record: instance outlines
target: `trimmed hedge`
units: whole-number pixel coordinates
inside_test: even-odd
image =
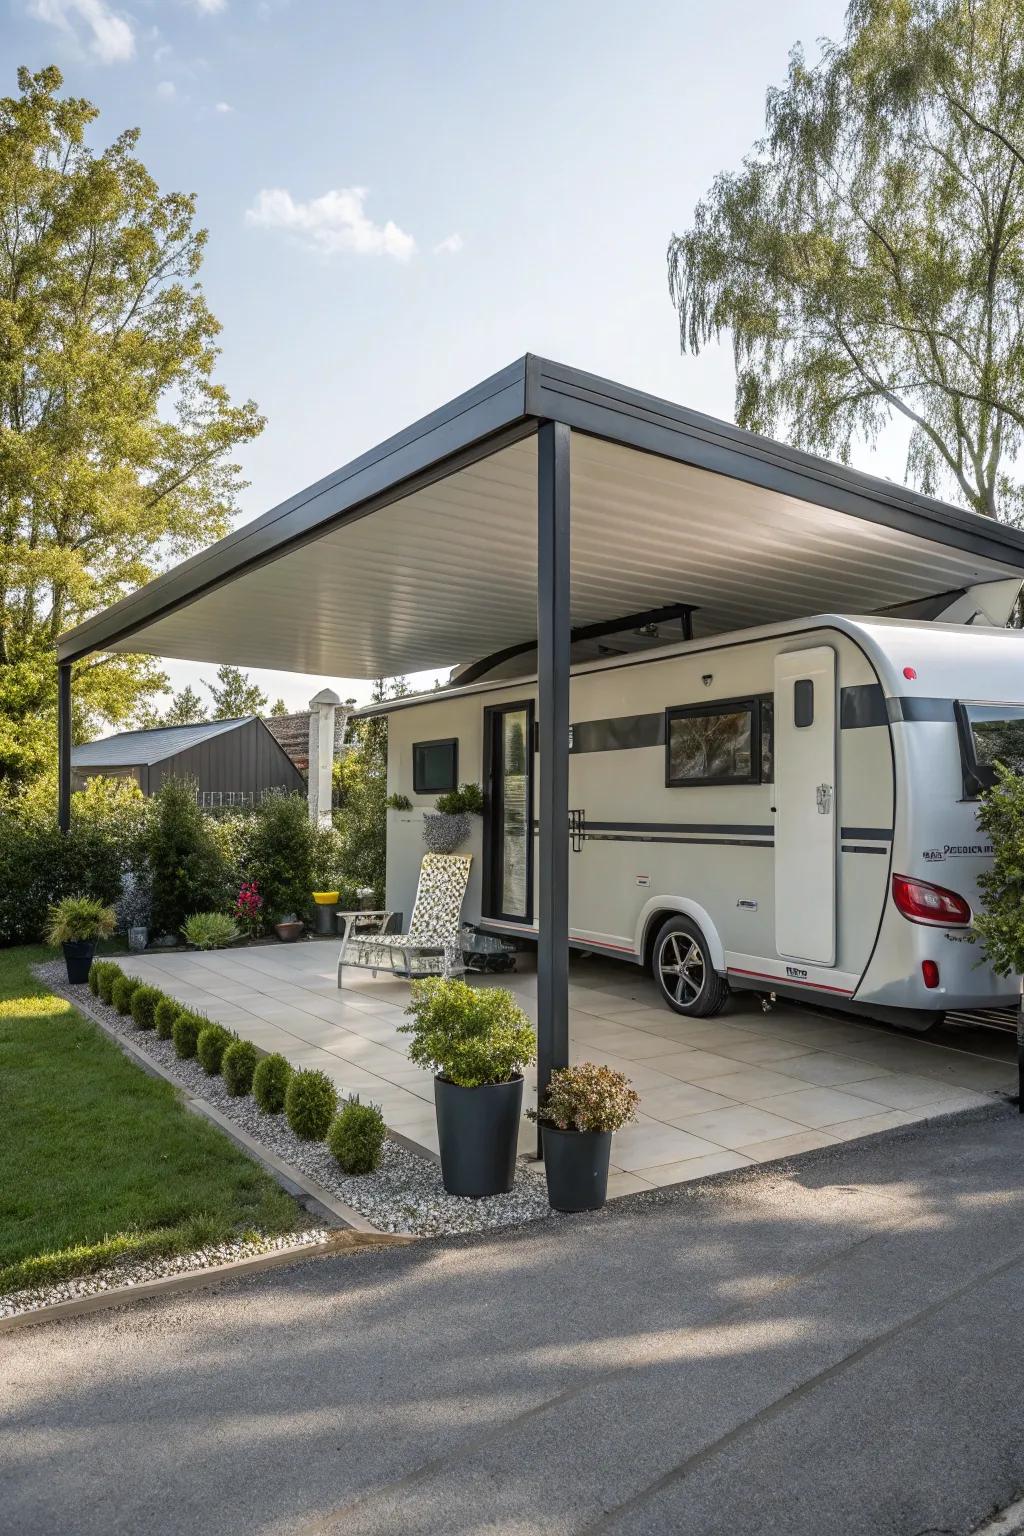
[[[209,1026],[210,1021],[204,1016],[188,1012],[181,1012],[172,1026],[172,1037],[176,1054],[180,1059],[190,1059],[195,1057],[200,1033]]]
[[[345,1103],[329,1127],[327,1141],[331,1151],[343,1172],[350,1175],[365,1175],[375,1170],[379,1165],[387,1128],[381,1110],[375,1105],[361,1103],[356,1097]]]
[[[228,1092],[233,1096],[244,1096],[250,1092],[258,1059],[256,1048],[249,1040],[235,1040],[225,1049],[221,1062],[221,1074]]]
[[[289,1126],[300,1139],[310,1141],[324,1140],[337,1109],[337,1093],[334,1083],[324,1072],[314,1069],[305,1069],[293,1073],[288,1083],[285,1098],[285,1111]]]
[[[198,1035],[196,1056],[207,1074],[211,1076],[219,1074],[223,1057],[228,1047],[236,1037],[222,1025],[214,1022],[207,1024]]]
[[[89,989],[93,996],[98,996],[99,988],[99,979],[101,968],[104,962],[99,960],[94,959],[90,966],[87,980]]]
[[[159,1039],[171,1039],[175,1022],[184,1010],[175,999],[164,996],[156,1006],[154,1016],[155,1033]]]
[[[130,1014],[133,995],[143,985],[139,980],[121,973],[115,979],[111,992],[111,1001],[118,1013],[124,1016]]]
[[[101,963],[98,981],[98,995],[103,1004],[112,1005],[112,995],[114,983],[123,975],[120,966],[115,962],[109,961]]]
[[[252,1087],[253,1096],[259,1109],[265,1114],[280,1114],[284,1109],[287,1086],[292,1074],[292,1069],[286,1058],[279,1053],[273,1053],[260,1060],[255,1070]]]
[[[158,1005],[163,999],[163,995],[156,987],[141,985],[135,989],[130,1002],[130,1011],[134,1022],[140,1029],[149,1030],[155,1027],[155,1011]]]

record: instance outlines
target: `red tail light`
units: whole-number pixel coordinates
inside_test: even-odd
[[[940,985],[940,976],[938,964],[933,960],[927,959],[922,962],[921,968],[924,986],[929,989],[937,989]]]
[[[970,924],[972,915],[969,904],[958,894],[945,888],[895,873],[892,878],[892,891],[894,902],[901,913],[911,921],[944,927]]]

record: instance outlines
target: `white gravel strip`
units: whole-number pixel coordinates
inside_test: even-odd
[[[104,1269],[58,1282],[22,1289],[0,1296],[0,1320],[60,1303],[158,1279],[187,1273],[230,1262],[322,1242],[329,1236],[328,1230],[311,1228],[299,1232],[227,1242],[184,1254],[152,1259],[126,1257]]]
[[[208,1076],[197,1060],[179,1060],[170,1041],[159,1040],[153,1031],[139,1030],[132,1020],[91,996],[87,986],[69,987],[62,959],[34,968],[41,982],[68,996],[81,999],[84,1007],[100,1016],[114,1030],[146,1050],[193,1096],[204,1098],[285,1161],[297,1167],[361,1213],[382,1232],[433,1235],[477,1232],[551,1217],[543,1174],[520,1162],[517,1166],[514,1187],[510,1194],[474,1199],[453,1196],[444,1191],[439,1165],[390,1138],[386,1139],[380,1166],[372,1175],[345,1177],[325,1144],[304,1142],[293,1134],[283,1115],[269,1116],[260,1112],[251,1096],[232,1097],[219,1076]]]

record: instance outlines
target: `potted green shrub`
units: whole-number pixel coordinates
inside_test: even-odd
[[[428,850],[435,853],[452,853],[465,842],[470,833],[472,815],[482,815],[484,807],[482,791],[476,783],[468,783],[455,790],[440,795],[435,803],[435,811],[423,814],[423,840]]]
[[[435,1102],[443,1182],[450,1194],[477,1197],[506,1193],[512,1189],[523,1088],[523,1069],[536,1058],[536,1042],[531,1024],[507,989],[474,989],[462,981],[430,978],[413,984],[412,999],[406,1011],[411,1021],[398,1029],[411,1035],[410,1060],[434,1071]]]
[[[62,899],[49,909],[46,936],[48,943],[62,946],[69,984],[87,984],[97,942],[108,937],[114,932],[116,917],[114,909],[91,897],[84,895],[72,895]]]
[[[549,1201],[553,1209],[563,1212],[577,1212],[600,1209],[606,1201],[612,1133],[635,1118],[639,1097],[624,1074],[606,1066],[588,1062],[555,1070],[536,1111],[528,1111],[528,1116],[540,1123]]]

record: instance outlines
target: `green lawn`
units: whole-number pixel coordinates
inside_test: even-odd
[[[0,1293],[94,1270],[125,1254],[153,1256],[182,1252],[247,1233],[277,1234],[294,1229],[302,1213],[296,1203],[216,1129],[184,1109],[169,1084],[144,1074],[89,1020],[34,980],[28,965],[48,957],[44,949],[22,948],[0,951]]]

